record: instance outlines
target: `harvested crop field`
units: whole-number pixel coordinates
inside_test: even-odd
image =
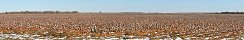
[[[117,39],[141,39],[139,38],[146,39],[201,39],[210,39],[214,40],[223,39],[244,39],[244,14],[142,14],[137,14],[109,13],[75,13],[71,14],[0,14],[0,38],[3,39],[47,39],[45,38],[54,39],[106,39],[110,38]],[[11,36],[7,36],[9,35],[19,35],[19,36],[15,38]]]

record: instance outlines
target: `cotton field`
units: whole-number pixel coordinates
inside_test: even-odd
[[[58,14],[53,14],[49,13],[51,14],[0,14],[0,39],[75,39],[79,40],[84,39],[140,39],[167,39],[181,39],[179,40],[188,39],[197,39],[202,40],[206,39],[213,40],[231,40],[244,39],[244,14],[187,14],[189,13],[182,14],[178,13],[170,14],[161,13],[163,14],[157,13],[134,13],[130,14],[122,13],[74,13],[64,14],[66,13]]]

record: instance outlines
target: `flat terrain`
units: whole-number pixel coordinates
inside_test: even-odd
[[[36,34],[42,36],[64,37],[80,37],[85,36],[98,37],[106,37],[113,36],[117,37],[128,36],[136,36],[140,38],[149,37],[153,37],[157,36],[160,38],[175,37],[179,37],[183,39],[188,38],[195,39],[193,38],[202,39],[200,38],[207,39],[205,38],[214,39],[218,39],[229,38],[238,39],[239,37],[240,36],[244,34],[244,14],[121,14],[103,13],[99,14],[99,13],[96,14],[82,13],[80,14],[0,14],[0,33],[3,34],[27,34],[34,35]]]

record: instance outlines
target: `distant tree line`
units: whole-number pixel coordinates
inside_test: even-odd
[[[80,13],[77,11],[22,11],[18,12],[5,12],[5,14],[37,14],[42,13],[43,14],[47,14],[60,13]]]
[[[220,12],[222,13],[218,13],[221,14],[244,14],[244,12]]]
[[[216,12],[214,13],[203,13],[206,14],[244,14],[244,12]]]

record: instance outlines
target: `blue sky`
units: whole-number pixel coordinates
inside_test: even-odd
[[[48,10],[53,11],[57,10],[66,11],[71,11],[75,10],[83,12],[95,12],[99,11],[112,12],[124,12],[128,11],[145,12],[213,12],[230,11],[244,11],[244,0],[0,0],[0,11],[23,11],[27,10],[34,11],[41,11]]]

